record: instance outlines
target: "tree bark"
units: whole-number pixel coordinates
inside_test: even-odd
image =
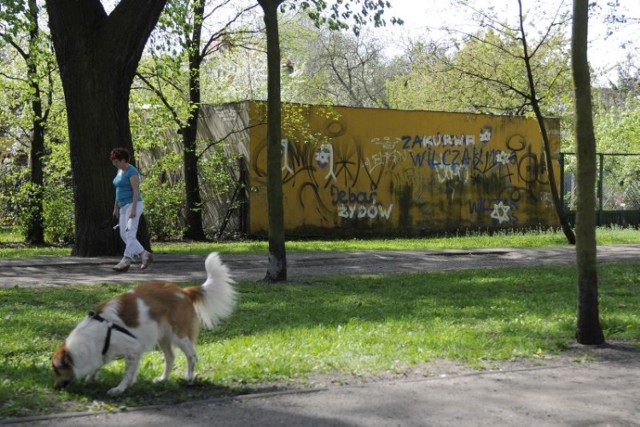
[[[202,25],[204,17],[204,0],[196,0],[194,4],[194,19],[189,52],[189,96],[190,114],[183,130],[183,161],[185,180],[186,202],[186,229],[183,236],[184,238],[203,242],[206,238],[203,227],[202,212],[202,204],[198,174],[197,135],[198,120],[201,108],[200,69],[202,58],[199,51],[201,42]]]
[[[40,87],[37,82],[31,83],[35,98],[31,102],[34,115],[32,126],[32,133],[30,154],[31,166],[31,171],[30,182],[32,185],[32,191],[29,198],[29,211],[31,214],[26,236],[26,242],[30,244],[39,245],[44,244],[44,217],[43,213],[44,180],[45,132],[42,117],[42,104],[40,98]]]
[[[186,203],[185,222],[186,228],[183,234],[184,239],[200,241],[207,240],[203,228],[202,211],[202,202],[200,193],[198,173],[198,157],[196,151],[196,142],[195,131],[197,128],[197,120],[192,123],[191,117],[188,121],[187,127],[183,129],[183,165],[185,180]],[[199,109],[198,107],[194,113],[198,113]]]
[[[27,64],[28,81],[33,92],[32,96],[31,105],[33,116],[30,156],[31,164],[31,174],[30,181],[32,185],[32,193],[29,199],[30,222],[27,229],[26,241],[31,244],[44,244],[43,188],[44,182],[45,132],[40,82],[39,84],[36,61],[31,57],[36,55],[39,35],[38,8],[35,0],[29,0],[29,14],[32,25],[29,34],[30,49]]]
[[[72,254],[76,256],[118,255],[122,248],[104,235],[98,226],[111,216],[114,200],[112,180],[116,172],[109,160],[109,154],[112,148],[120,146],[133,150],[128,115],[128,106],[131,84],[146,42],[157,21],[167,0],[122,0],[109,16],[99,0],[46,0],[49,24],[59,66],[66,101],[70,142],[70,156],[75,206],[75,240]],[[144,238],[142,244],[148,246],[148,239]],[[142,234],[147,235],[143,227]]]
[[[287,272],[284,226],[284,215],[282,181],[281,114],[281,86],[280,65],[281,57],[279,41],[278,14],[278,9],[283,0],[257,0],[264,11],[264,19],[267,37],[268,89],[267,146],[267,180],[269,229],[268,233],[269,247],[269,266],[264,280],[269,282],[286,281]]]
[[[576,255],[578,275],[578,297],[576,338],[578,343],[593,345],[603,344],[605,340],[599,319],[597,265],[596,267],[596,238],[595,234],[596,218],[595,208],[596,154],[595,136],[593,127],[590,73],[587,55],[588,27],[588,0],[574,0],[573,5],[572,44],[571,60],[575,91],[577,170]]]
[[[534,96],[532,99],[532,105],[540,130],[542,137],[550,188],[555,211],[562,230],[569,244],[574,245],[576,244],[576,237],[565,215],[557,186],[557,181],[553,167],[552,155],[547,131],[544,119],[539,105],[535,96],[535,92],[532,92]]]

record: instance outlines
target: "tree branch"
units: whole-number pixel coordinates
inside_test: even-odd
[[[169,111],[173,118],[174,122],[178,127],[178,128],[182,128],[184,125],[181,121],[176,111],[171,104],[160,90],[152,84],[140,73],[135,73],[138,77],[158,98],[165,107]]]

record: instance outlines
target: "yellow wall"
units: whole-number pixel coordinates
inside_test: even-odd
[[[282,171],[287,235],[332,235],[393,234],[419,235],[461,229],[516,228],[540,225],[557,225],[551,200],[541,135],[535,120],[519,117],[436,112],[349,108],[290,105],[283,108],[284,117]],[[254,190],[250,192],[249,234],[265,234],[268,229],[266,179],[266,125],[258,125],[250,130],[249,180]],[[558,151],[560,146],[558,120],[548,120],[556,178],[559,177]],[[251,122],[258,123],[265,119],[265,104],[251,102],[249,106]],[[310,125],[308,131],[298,124],[296,131],[288,130],[286,123],[304,116]],[[298,111],[295,116],[286,112],[290,110]]]

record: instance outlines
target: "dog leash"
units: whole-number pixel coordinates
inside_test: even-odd
[[[108,326],[107,334],[105,340],[104,347],[103,345],[102,355],[104,356],[107,352],[109,348],[110,344],[112,329],[114,329],[127,335],[135,339],[137,339],[132,333],[125,328],[113,323],[110,321],[104,318],[94,311],[90,311],[88,314],[89,317],[100,322],[106,322]]]

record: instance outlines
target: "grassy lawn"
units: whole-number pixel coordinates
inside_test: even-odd
[[[360,239],[344,240],[315,240],[289,241],[286,245],[288,251],[343,251],[366,250],[432,250],[513,247],[547,247],[568,245],[563,232],[556,230],[529,230],[525,232],[517,231],[502,231],[491,234],[471,232],[465,234],[426,238],[378,239],[364,240]],[[153,250],[158,253],[185,254],[207,254],[212,251],[223,253],[268,253],[268,241],[248,240],[235,242],[196,242],[192,243],[178,242],[153,242]],[[21,238],[9,228],[0,229],[0,258],[22,258],[45,255],[65,256],[70,254],[70,248],[57,246],[32,247],[20,244]],[[616,227],[603,227],[597,229],[597,241],[599,245],[640,243],[640,230]]]
[[[402,373],[425,362],[446,359],[480,369],[498,361],[540,357],[561,352],[574,341],[576,301],[574,268],[549,266],[419,274],[319,277],[303,282],[269,285],[239,282],[241,297],[237,312],[223,326],[212,332],[203,330],[199,342],[198,382],[189,386],[178,381],[186,366],[182,354],[177,358],[176,368],[170,381],[158,385],[151,381],[162,372],[162,356],[156,351],[144,356],[138,382],[121,397],[109,398],[105,392],[120,381],[124,365],[118,361],[104,368],[100,379],[93,385],[76,384],[67,391],[55,392],[52,388],[53,376],[49,365],[52,352],[81,318],[100,301],[125,291],[128,287],[115,285],[0,289],[0,337],[0,419],[65,411],[96,410],[178,402],[224,395],[245,393],[271,382],[306,384],[316,375],[334,375],[341,378]],[[608,264],[600,266],[601,317],[607,338],[625,339],[636,343],[640,335],[640,263]]]

